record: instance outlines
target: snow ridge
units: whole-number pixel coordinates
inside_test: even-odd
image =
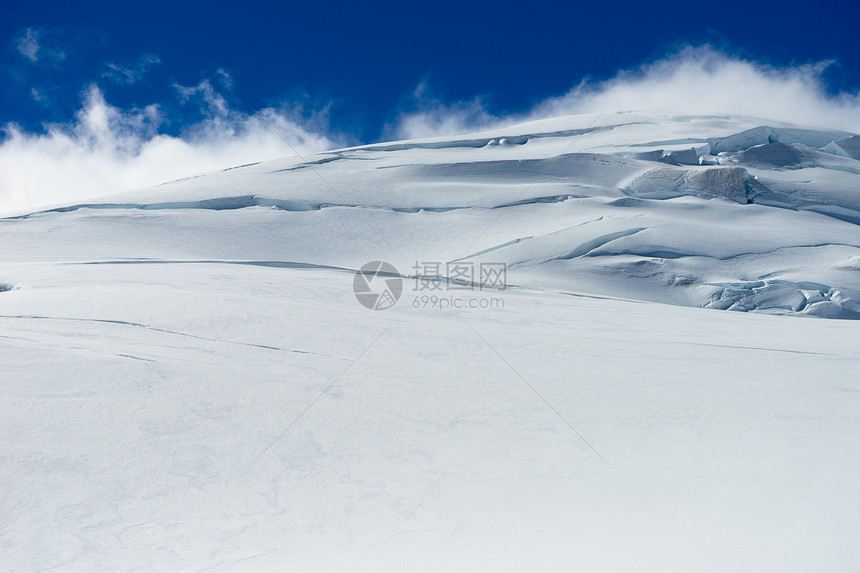
[[[843,132],[757,124],[753,119],[716,116],[668,117],[643,112],[553,119],[471,136],[388,143],[339,150],[317,156],[251,164],[95,201],[21,214],[0,220],[0,233],[22,224],[32,232],[63,217],[67,227],[117,237],[124,233],[122,221],[134,221],[158,248],[109,249],[111,257],[174,260],[298,261],[327,268],[358,268],[368,260],[389,260],[403,270],[420,261],[492,260],[508,264],[513,284],[731,310],[857,319],[860,277],[844,269],[860,252],[860,163],[857,136]],[[76,252],[77,261],[106,249],[102,246]],[[178,252],[168,246],[177,234],[187,239]],[[821,284],[811,292],[796,285]]]

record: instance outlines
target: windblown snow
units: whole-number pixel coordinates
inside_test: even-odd
[[[860,559],[860,379],[857,375],[860,326],[860,315],[860,135],[722,116],[671,117],[641,112],[562,117],[467,136],[377,144],[237,167],[109,197],[0,218],[0,445],[0,568],[10,571],[207,570],[850,570]],[[353,275],[368,261],[388,261],[402,276],[404,295],[388,311],[365,310],[353,296]],[[505,267],[506,289],[483,290],[445,274],[457,263]],[[440,299],[477,295],[497,299],[492,308],[438,307]]]

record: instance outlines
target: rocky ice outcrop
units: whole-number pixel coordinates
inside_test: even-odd
[[[750,176],[746,169],[739,167],[714,167],[701,170],[684,170],[664,168],[652,170],[633,180],[624,192],[632,197],[651,199],[666,199],[686,195],[690,195],[707,199],[721,198],[747,205],[763,187]]]
[[[833,141],[824,147],[823,150],[829,153],[858,160],[860,160],[860,136],[852,136],[850,137],[834,141]]]

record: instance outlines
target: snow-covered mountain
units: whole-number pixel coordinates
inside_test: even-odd
[[[0,421],[0,569],[17,570],[441,570],[847,570],[860,559],[855,541],[860,535],[860,379],[857,375],[860,322],[805,319],[771,314],[860,319],[860,135],[721,116],[670,117],[639,112],[555,118],[467,136],[378,144],[238,167],[87,202],[0,218]]]
[[[721,117],[670,117],[633,113],[553,119],[465,137],[380,144],[337,151],[312,157],[248,165],[80,205],[71,205],[3,221],[5,256],[12,260],[37,257],[70,262],[105,262],[117,259],[269,261],[309,264],[355,269],[370,259],[390,260],[405,276],[426,270],[415,262],[486,261],[506,263],[510,284],[712,308],[848,318],[860,316],[860,136]],[[49,226],[55,241],[35,240]]]

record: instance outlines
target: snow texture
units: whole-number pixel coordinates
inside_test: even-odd
[[[548,570],[682,571],[709,570],[845,571],[860,562],[860,380],[857,375],[860,307],[860,163],[856,135],[721,116],[672,117],[641,112],[564,117],[461,137],[385,143],[253,164],[89,201],[0,218],[0,446],[0,569],[5,571]],[[462,291],[464,296],[502,298],[503,308],[420,308],[416,262],[505,263],[508,287],[502,291]],[[369,261],[389,261],[403,276],[404,296],[388,311],[366,310],[352,294],[354,272]],[[447,276],[421,276],[439,286],[468,286]]]

